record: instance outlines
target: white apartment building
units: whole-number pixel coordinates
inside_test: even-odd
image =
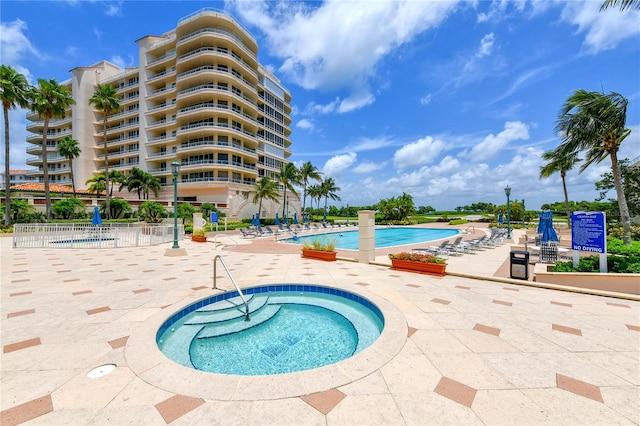
[[[178,200],[212,203],[233,218],[246,218],[257,212],[257,207],[242,197],[260,177],[277,173],[291,154],[291,96],[276,77],[257,61],[258,47],[255,39],[231,17],[223,12],[207,8],[180,19],[176,28],[160,36],[147,36],[138,40],[139,66],[123,70],[107,61],[71,70],[71,79],[65,82],[75,101],[63,120],[51,120],[47,140],[47,158],[51,183],[72,185],[68,159],[58,156],[56,143],[67,134],[79,142],[82,152],[73,164],[76,187],[82,189],[95,172],[104,171],[103,115],[88,104],[98,84],[109,84],[116,88],[121,100],[122,110],[108,117],[107,129],[109,170],[117,170],[127,175],[134,166],[146,171],[161,180],[162,188],[159,198],[173,199],[172,161],[181,162],[178,184]],[[42,183],[42,141],[43,121],[38,114],[29,114],[28,159],[26,164],[36,167],[27,174]],[[261,216],[273,216],[280,206],[265,200]],[[133,198],[138,196],[125,190],[119,196]]]

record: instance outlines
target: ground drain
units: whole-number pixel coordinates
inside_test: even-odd
[[[116,366],[115,364],[106,364],[95,368],[90,371],[87,375],[88,378],[97,378],[102,377],[107,375],[115,370]]]

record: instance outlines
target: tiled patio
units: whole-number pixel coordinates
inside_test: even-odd
[[[189,252],[187,257],[165,257],[168,245],[149,248],[94,250],[12,249],[10,237],[2,237],[1,243],[1,424],[188,424],[317,424],[321,425],[366,424],[640,424],[640,301],[536,288],[506,279],[496,281],[450,276],[438,278],[389,270],[386,266],[343,261],[328,263],[300,258],[298,250],[266,238],[239,242],[239,246],[222,249],[185,240],[180,243]],[[221,253],[241,287],[275,283],[310,283],[334,286],[360,294],[378,304],[389,319],[389,328],[372,347],[341,363],[306,372],[264,377],[223,376],[186,369],[166,359],[155,346],[154,332],[163,319],[187,304],[220,291],[212,289],[212,258]],[[450,260],[449,271],[493,279],[500,274],[510,249],[508,245]],[[86,377],[93,368],[114,363],[115,371],[98,378]],[[231,290],[231,283],[219,271],[218,287]],[[385,263],[388,250],[377,252],[376,262]]]

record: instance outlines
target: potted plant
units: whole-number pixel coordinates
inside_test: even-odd
[[[206,236],[206,232],[204,228],[197,228],[193,230],[192,239],[192,241],[199,242],[206,242],[207,240]]]
[[[392,264],[392,270],[397,270],[415,272],[437,276],[444,276],[446,268],[446,261],[443,259],[431,254],[410,252],[400,252],[402,253],[389,254]]]
[[[318,239],[320,238],[309,241],[305,241],[302,246],[302,257],[308,258],[312,258],[327,261],[335,261],[337,253],[336,254],[335,247],[336,243],[335,239]]]

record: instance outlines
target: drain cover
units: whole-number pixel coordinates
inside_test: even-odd
[[[90,371],[87,375],[88,378],[97,378],[105,376],[115,370],[116,366],[115,364],[106,364],[95,368]]]

